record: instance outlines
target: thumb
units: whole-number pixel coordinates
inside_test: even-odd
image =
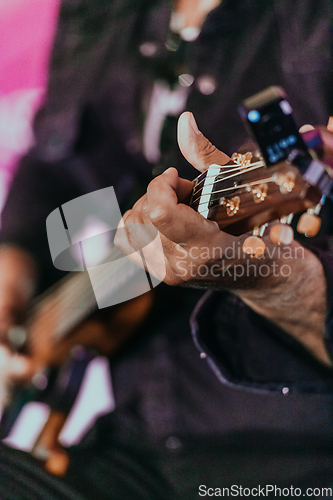
[[[199,171],[204,171],[212,164],[225,165],[230,161],[230,157],[220,151],[213,145],[209,141],[198,129],[196,122],[192,113],[188,112],[184,112],[180,117],[178,123],[178,141],[180,149],[185,158]]]

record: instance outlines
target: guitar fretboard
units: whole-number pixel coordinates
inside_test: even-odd
[[[117,293],[121,287],[125,285],[134,275],[140,268],[134,264],[128,265],[129,261],[124,256],[118,249],[114,249],[106,258],[102,263],[91,270],[80,272],[75,276],[67,276],[60,281],[41,296],[37,298],[29,313],[27,323],[28,329],[32,329],[37,320],[40,325],[44,320],[46,329],[51,312],[56,309],[58,319],[56,328],[53,328],[53,336],[56,340],[60,340],[77,325],[89,316],[98,307],[94,290],[89,272],[93,271],[94,277],[93,276],[94,286],[99,286],[99,294],[105,291],[106,299]]]

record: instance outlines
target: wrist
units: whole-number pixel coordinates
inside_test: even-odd
[[[266,281],[262,279],[257,287],[238,289],[234,291],[244,302],[256,312],[270,320],[299,341],[318,359],[325,364],[331,365],[331,361],[326,349],[324,341],[326,302],[326,281],[321,263],[317,257],[294,241],[290,248],[294,253],[290,253],[291,258],[287,259],[285,255],[279,262],[280,270],[287,260],[290,268],[290,274],[285,277],[281,275],[277,277],[270,275]]]

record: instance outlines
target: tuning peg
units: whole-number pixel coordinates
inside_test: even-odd
[[[294,237],[293,229],[289,226],[285,224],[280,224],[273,225],[270,231],[270,238],[272,242],[278,244],[278,245],[282,244],[289,245],[293,241]]]
[[[243,252],[252,257],[260,257],[264,253],[266,246],[263,240],[258,236],[263,236],[264,231],[267,225],[268,224],[264,224],[264,225],[260,227],[255,227],[253,231],[253,235],[248,237],[244,242],[242,248]]]
[[[275,225],[271,227],[270,232],[270,238],[272,242],[279,245],[282,244],[287,245],[291,244],[294,238],[294,234],[293,230],[290,226],[293,216],[293,214],[289,214],[289,215],[280,219],[280,223]]]
[[[318,216],[322,207],[325,202],[325,196],[323,196],[318,204],[314,207],[310,209],[305,213],[303,213],[298,222],[297,227],[297,231],[302,234],[303,234],[307,237],[313,237],[318,233],[321,226],[321,221]]]
[[[321,224],[321,219],[317,216],[312,213],[308,212],[304,212],[301,216],[298,222],[297,227],[297,231],[302,234],[303,234],[307,237],[311,237],[315,236],[318,232],[320,228]]]
[[[244,242],[242,248],[243,252],[247,254],[257,258],[261,256],[264,252],[266,246],[262,239],[256,236],[249,236]]]

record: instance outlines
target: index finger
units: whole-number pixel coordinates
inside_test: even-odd
[[[219,233],[220,231],[216,223],[209,221],[185,204],[178,202],[177,192],[184,192],[187,181],[178,177],[177,169],[170,168],[149,184],[147,192],[147,205],[149,218],[155,227],[165,236],[170,240],[176,243],[192,243],[198,241],[202,238],[202,234],[210,234]]]

